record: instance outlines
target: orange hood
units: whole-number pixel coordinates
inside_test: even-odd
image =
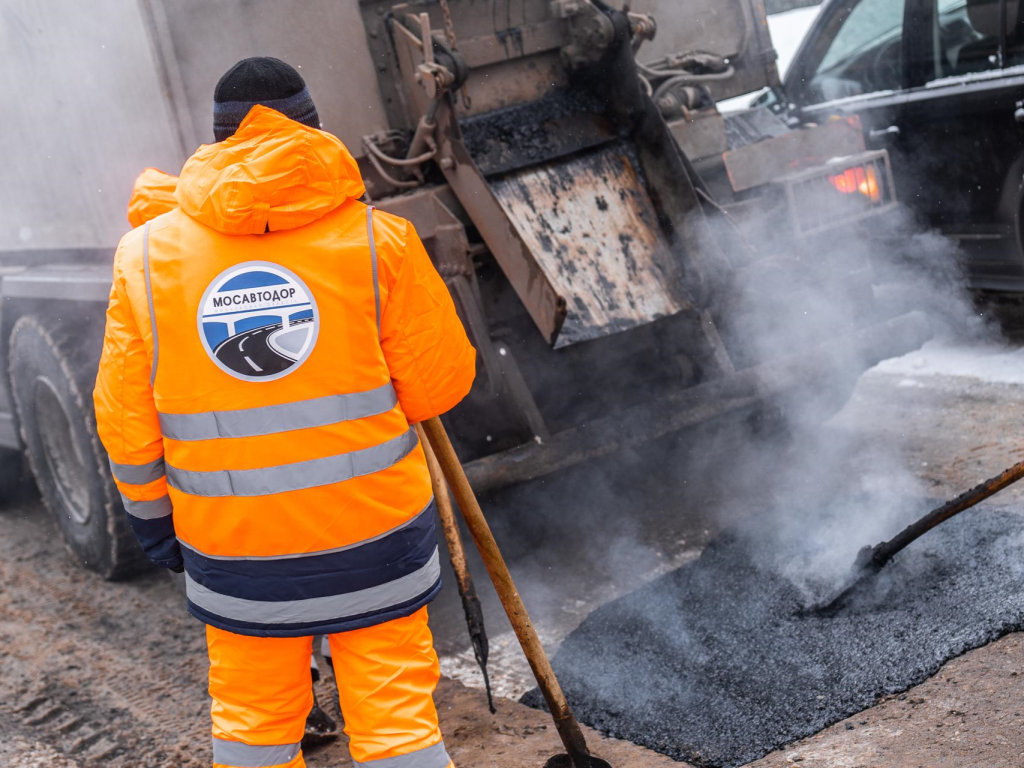
[[[154,168],[146,168],[135,181],[128,207],[127,216],[130,225],[134,228],[142,225],[154,218],[178,207],[178,203],[174,197],[179,178]]]
[[[319,219],[346,201],[361,197],[365,191],[357,163],[340,140],[328,133],[302,125],[267,107],[256,105],[247,115],[235,135],[220,143],[201,146],[182,170],[176,193],[177,202],[186,214],[205,225],[226,234],[253,234],[297,228]]]

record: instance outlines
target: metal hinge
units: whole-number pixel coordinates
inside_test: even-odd
[[[755,61],[760,66],[768,66],[777,62],[779,55],[777,50],[773,47],[755,54]]]

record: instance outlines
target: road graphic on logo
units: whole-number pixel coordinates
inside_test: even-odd
[[[215,364],[228,374],[245,381],[269,381],[283,377],[297,369],[313,351],[319,331],[319,318],[315,299],[301,279],[289,270],[268,262],[248,262],[231,268],[220,274],[207,288],[200,303],[198,320],[199,332],[203,345]]]

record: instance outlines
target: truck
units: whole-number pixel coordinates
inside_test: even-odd
[[[766,109],[722,115],[717,102],[779,83],[763,0],[346,0],[51,0],[8,0],[0,12],[3,76],[13,109],[0,125],[0,146],[6,158],[0,238],[0,498],[18,492],[29,472],[73,556],[107,579],[127,577],[143,567],[96,433],[91,397],[102,339],[114,247],[125,230],[124,209],[134,176],[149,165],[174,173],[200,144],[212,140],[212,93],[219,74],[246,55],[276,55],[299,68],[315,98],[325,129],[339,136],[356,156],[366,180],[366,202],[412,221],[449,289],[478,354],[478,378],[468,398],[445,419],[474,487],[485,494],[722,418],[770,412],[790,399],[846,391],[865,368],[924,343],[928,324],[917,314],[881,318],[873,309],[870,270],[839,245],[897,205],[886,152],[867,152],[856,120],[833,120],[793,130]],[[810,322],[790,350],[749,343],[759,319],[742,300],[753,292],[770,298],[774,318],[800,313],[799,291],[823,294],[840,283],[844,299],[828,323]]]

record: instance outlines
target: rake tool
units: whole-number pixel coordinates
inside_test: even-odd
[[[422,422],[421,426],[461,511],[516,635],[545,699],[566,752],[550,758],[544,768],[612,768],[607,762],[591,755],[579,724],[571,710],[531,621],[495,539],[440,419],[436,417]]]
[[[440,466],[422,427],[418,425],[417,429],[423,443],[435,499],[464,611],[474,654],[483,676],[487,696],[489,712],[496,714],[487,666],[489,651],[489,645],[484,623],[482,608],[468,564],[464,547],[448,488],[443,476]]]
[[[971,508],[1024,478],[1024,462],[1021,462],[933,510],[906,528],[891,540],[861,550],[854,564],[851,579],[847,586],[830,602],[811,607],[803,611],[803,615],[833,616],[849,604],[852,598],[857,594],[903,549],[937,526],[966,510]]]

